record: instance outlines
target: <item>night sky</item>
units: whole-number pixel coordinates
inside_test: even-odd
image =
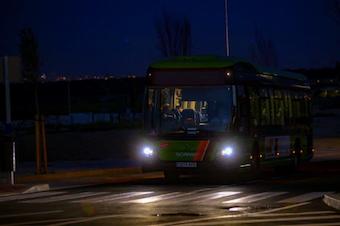
[[[106,73],[118,75],[134,74],[143,75],[149,63],[161,57],[156,44],[155,22],[160,16],[163,9],[178,17],[187,16],[192,23],[192,54],[224,54],[224,0],[91,0],[1,0],[0,7],[0,55],[18,55],[18,34],[21,28],[32,27],[38,39],[42,61],[42,71],[46,73],[83,74],[99,74]],[[329,0],[229,0],[229,15],[231,39],[231,54],[243,58],[250,58],[249,47],[254,39],[254,31],[257,26],[264,36],[272,41],[277,49],[280,68],[313,67],[333,67],[336,61],[340,59],[340,26],[333,21],[330,15]]]

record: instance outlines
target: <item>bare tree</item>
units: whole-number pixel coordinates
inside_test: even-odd
[[[44,173],[48,173],[47,153],[45,128],[44,119],[41,113],[39,101],[38,88],[40,77],[40,61],[38,51],[38,43],[36,38],[31,28],[25,28],[20,31],[20,42],[19,46],[21,55],[22,65],[22,72],[25,80],[33,83],[34,91],[35,117],[35,123],[36,145],[36,174]],[[43,169],[41,163],[41,157],[43,157]]]
[[[177,56],[181,56],[190,55],[191,51],[191,26],[190,21],[186,17],[181,19],[171,16],[167,13],[163,11],[161,18],[157,20],[155,24],[155,28],[158,40],[158,47],[162,55],[166,57]]]
[[[25,79],[31,81],[37,81],[40,68],[40,62],[38,52],[38,43],[36,38],[31,28],[25,28],[20,31],[20,44],[19,44],[22,61],[23,70],[24,76]]]
[[[20,42],[19,46],[21,55],[22,65],[22,70],[23,76],[26,81],[33,82],[34,86],[35,111],[36,115],[40,115],[40,109],[38,97],[38,86],[40,67],[40,61],[38,53],[38,43],[36,38],[31,28],[25,28],[20,31]]]
[[[254,36],[254,41],[250,46],[249,51],[250,49],[250,56],[252,60],[256,63],[264,66],[273,67],[277,67],[278,65],[278,60],[276,48],[271,40],[265,38],[261,31],[256,27],[255,29]]]

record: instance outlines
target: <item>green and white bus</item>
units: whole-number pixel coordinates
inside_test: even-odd
[[[225,172],[240,168],[249,167],[260,169],[264,167],[296,167],[303,161],[311,159],[313,155],[311,117],[311,102],[310,87],[305,76],[296,73],[275,71],[262,68],[245,61],[226,57],[198,56],[196,57],[181,57],[160,61],[150,65],[146,76],[147,84],[145,99],[144,119],[145,135],[139,146],[139,156],[143,164],[144,169],[158,169],[163,170],[166,177],[175,178],[182,174],[190,173]]]

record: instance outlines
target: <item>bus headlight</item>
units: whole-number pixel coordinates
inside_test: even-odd
[[[152,157],[154,154],[154,150],[150,147],[149,146],[145,146],[142,150],[143,155],[148,158]]]
[[[221,154],[223,157],[227,157],[228,158],[232,156],[234,152],[233,148],[231,146],[227,146],[223,148],[221,152]]]

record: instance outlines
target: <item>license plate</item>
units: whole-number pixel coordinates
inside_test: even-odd
[[[195,168],[197,167],[197,163],[195,162],[176,162],[176,167],[181,168]]]

